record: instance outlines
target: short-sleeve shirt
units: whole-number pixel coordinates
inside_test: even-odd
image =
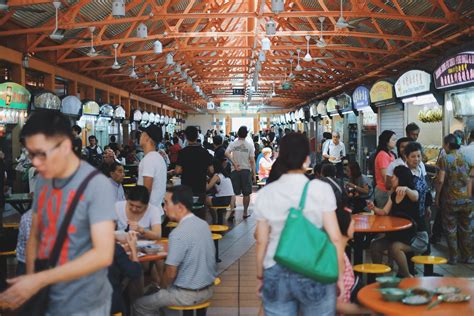
[[[163,214],[162,207],[159,208],[150,204],[149,204],[147,209],[140,220],[138,221],[138,225],[146,229],[151,229],[153,225],[161,224],[161,217]],[[126,205],[127,201],[120,201],[115,204],[115,210],[117,218],[117,226],[118,230],[125,230],[128,225],[128,219],[126,213]]]
[[[257,220],[266,220],[271,227],[269,243],[267,249],[264,260],[264,269],[272,267],[276,262],[273,260],[279,240],[291,207],[297,207],[299,203],[304,187],[308,180],[304,174],[284,174],[277,180],[267,185],[258,191],[254,208]],[[335,196],[330,185],[319,180],[313,180],[309,185],[307,193],[306,204],[303,212],[306,218],[319,228],[323,226],[323,214],[326,212],[333,212],[337,208]]]
[[[330,162],[337,163],[341,162],[342,157],[345,157],[346,155],[345,147],[343,143],[339,142],[336,146],[332,140],[329,140],[324,143],[323,148],[323,154],[325,154],[337,158],[333,161],[330,160]]]
[[[398,166],[406,166],[408,167],[405,161],[402,160],[404,159],[398,158],[393,161],[390,164],[387,168],[386,171],[386,175],[391,177],[393,174],[394,169]],[[424,177],[427,175],[425,166],[421,161],[417,169],[417,174],[413,174],[420,177]]]
[[[226,151],[228,153],[232,153],[233,160],[234,160],[241,170],[253,170],[250,163],[250,159],[255,156],[255,148],[253,144],[244,140],[239,138],[233,142],[229,144],[229,145]],[[232,164],[232,170],[234,170],[234,166]]]
[[[125,196],[124,190],[122,184],[116,182],[110,178],[109,179],[114,189],[116,200],[117,201],[123,201],[126,199]]]
[[[215,249],[208,223],[197,217],[193,214],[189,214],[183,218],[169,236],[168,247],[168,254],[165,264],[178,267],[178,273],[173,284],[174,286],[186,289],[200,289],[213,284],[214,280],[216,276]]]
[[[181,183],[191,187],[194,195],[201,195],[206,193],[206,179],[208,168],[212,163],[212,156],[201,145],[194,145],[189,145],[180,151],[178,157],[177,165],[182,167]]]
[[[395,160],[394,156],[384,151],[380,151],[377,155],[375,159],[375,169],[376,187],[380,190],[384,192],[385,192],[389,191],[385,188],[385,182],[383,177],[382,176],[381,169],[387,169],[391,162]]]
[[[143,185],[145,176],[153,178],[153,182],[152,189],[150,195],[150,204],[160,208],[162,204],[166,190],[167,173],[167,169],[166,164],[162,156],[156,151],[153,151],[146,154],[139,164],[138,173],[138,178],[137,185]]]
[[[460,204],[468,203],[470,198],[470,192],[468,192],[468,184],[470,180],[470,171],[473,166],[468,162],[465,156],[458,150],[440,156],[438,162],[439,169],[445,171],[445,178],[442,191],[443,198],[447,203]]]
[[[82,181],[95,169],[83,160],[79,168],[71,177],[63,179],[45,179],[38,175],[32,210],[37,214],[39,236],[38,259],[45,259],[49,257],[60,226],[70,203]],[[79,257],[92,248],[91,225],[106,221],[113,221],[115,217],[114,209],[115,197],[110,180],[100,173],[90,181],[77,206],[68,231],[68,236],[61,251],[58,265],[62,265]],[[107,278],[107,269],[104,268],[76,280],[54,284],[50,287],[48,313],[55,315],[71,315],[79,311],[84,312],[98,308],[111,297],[112,290]]]

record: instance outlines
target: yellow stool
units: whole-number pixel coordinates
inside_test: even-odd
[[[226,213],[231,207],[232,206],[228,205],[226,206],[211,206],[211,208],[216,210],[217,214],[217,224],[219,225],[223,225],[224,220],[224,216]]]
[[[228,231],[229,230],[229,226],[225,225],[209,225],[211,232],[215,233],[224,232]]]
[[[138,185],[135,183],[131,183],[127,184],[123,184],[123,187],[128,188],[132,187],[136,187]]]
[[[159,241],[159,242],[164,243],[168,243],[168,238],[161,238]]]
[[[19,223],[4,223],[3,226],[3,228],[18,229],[19,227]]]
[[[434,276],[434,265],[437,264],[445,264],[447,263],[447,259],[442,257],[430,256],[413,256],[411,259],[412,262],[416,264],[423,264],[424,266],[424,276]]]
[[[389,266],[382,264],[372,264],[366,263],[364,264],[359,264],[354,266],[353,269],[354,271],[367,274],[367,283],[369,284],[374,282],[375,280],[375,275],[387,273],[391,271],[391,269]]]
[[[8,257],[11,256],[15,256],[16,254],[16,250],[11,250],[13,251],[8,251],[0,252],[0,256]]]
[[[182,315],[185,316],[193,316],[196,311],[196,316],[205,316],[207,311],[207,309],[210,305],[210,302],[205,302],[200,304],[189,306],[168,306],[167,308],[171,310],[183,311]]]
[[[178,223],[176,222],[168,222],[166,226],[166,227],[170,228],[174,228],[177,227]]]
[[[221,279],[219,277],[215,277],[217,278],[214,280],[214,286],[217,286],[221,284]]]
[[[218,240],[222,239],[224,237],[220,234],[213,233],[212,236],[212,238],[214,241],[215,246],[216,250],[215,256],[216,260],[217,263],[221,262],[221,259],[219,259],[219,255]]]

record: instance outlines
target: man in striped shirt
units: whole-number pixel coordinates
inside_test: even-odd
[[[209,225],[191,212],[193,201],[193,194],[191,188],[183,184],[172,188],[165,194],[165,214],[173,221],[178,222],[178,226],[169,234],[168,252],[164,274],[160,284],[161,288],[157,293],[138,299],[133,306],[135,315],[159,315],[160,308],[173,305],[186,306],[198,304],[209,300],[213,293],[213,283],[216,276],[215,250]]]

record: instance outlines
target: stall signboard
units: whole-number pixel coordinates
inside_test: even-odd
[[[148,122],[149,120],[149,113],[147,112],[143,112],[141,120],[144,122]]]
[[[34,108],[37,109],[60,110],[61,108],[61,101],[59,97],[53,93],[45,91],[39,93],[34,96],[33,103]]]
[[[352,105],[351,98],[348,94],[344,93],[340,95],[339,95],[336,97],[337,101],[337,105],[339,106],[339,110],[345,112],[351,111],[352,109]]]
[[[370,91],[370,96],[371,102],[377,105],[382,105],[391,101],[394,99],[393,84],[387,81],[382,80],[377,82],[372,86],[372,87]]]
[[[126,117],[126,113],[125,109],[121,106],[119,106],[121,105],[117,106],[114,112],[114,117],[117,119],[124,119]]]
[[[317,108],[317,113],[322,116],[327,115],[326,109],[326,105],[325,101],[322,100],[318,103]]]
[[[142,115],[141,111],[137,110],[136,110],[133,115],[133,120],[139,122],[137,121],[141,121],[142,117]]]
[[[317,104],[316,103],[312,103],[314,104],[311,104],[310,109],[310,116],[312,117],[314,117],[318,116],[317,108]]]
[[[428,92],[430,91],[431,79],[430,74],[424,71],[418,70],[410,70],[399,77],[395,84],[395,92],[397,97],[400,98]]]
[[[435,69],[434,74],[434,84],[437,89],[441,89],[474,82],[474,52],[462,52],[443,61],[439,67]]]
[[[370,92],[368,88],[364,86],[358,86],[354,91],[352,95],[352,100],[354,107],[355,110],[360,110],[366,108],[370,106]]]
[[[290,119],[291,123],[295,123],[296,122],[296,118],[295,113],[294,111],[290,113]]]
[[[100,112],[101,116],[106,117],[113,117],[114,114],[114,110],[112,106],[108,104],[105,104],[100,107]]]
[[[26,110],[30,101],[31,95],[29,91],[24,87],[16,83],[11,82],[7,82],[0,85],[0,107],[11,109]]]
[[[377,114],[376,114],[371,111],[365,111],[363,114],[363,126],[368,127],[373,126],[377,126]]]
[[[155,121],[155,115],[154,113],[150,113],[149,115],[149,119],[147,120],[151,123],[154,123]]]
[[[78,97],[70,95],[63,98],[61,108],[61,112],[67,115],[75,116],[79,116],[82,107],[82,103]]]
[[[332,114],[336,112],[337,112],[336,105],[337,107],[338,103],[336,99],[331,97],[332,98],[329,98],[326,104],[326,110],[328,114]]]
[[[100,114],[100,108],[97,102],[93,101],[87,101],[87,102],[83,104],[83,115],[96,115],[96,116]]]

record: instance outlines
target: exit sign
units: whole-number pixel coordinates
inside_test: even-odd
[[[245,94],[245,90],[243,89],[233,89],[232,92],[233,95],[243,95]]]

